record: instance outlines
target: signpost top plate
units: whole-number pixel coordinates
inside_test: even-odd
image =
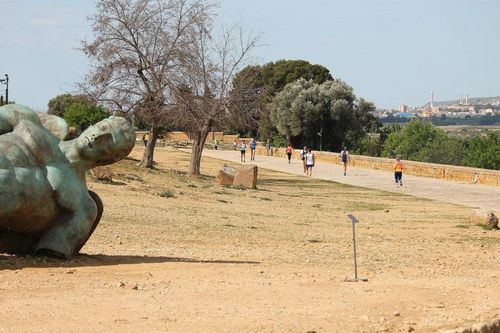
[[[347,214],[347,217],[354,223],[358,223],[359,221],[356,217],[351,214]]]

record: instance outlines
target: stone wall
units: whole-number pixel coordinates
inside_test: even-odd
[[[238,143],[239,137],[239,135],[225,135],[227,134],[223,135],[223,137],[222,141],[226,143],[232,143],[236,140]]]
[[[178,141],[186,141],[190,140],[189,134],[185,132],[177,131],[172,132],[162,133],[163,137],[167,140]]]
[[[162,139],[174,141],[190,141],[190,135],[188,132],[178,131],[173,131],[169,132],[161,133],[159,139]],[[214,138],[221,142],[234,142],[232,141],[239,136],[235,135],[226,135],[222,132],[209,132],[206,143],[211,143]],[[136,141],[141,140],[143,136],[146,131],[136,131]]]
[[[407,161],[402,160],[406,167],[405,173],[413,175],[447,180],[465,183],[475,183],[494,186],[500,186],[500,171],[456,166]],[[350,166],[378,170],[393,171],[393,166],[394,160],[392,159],[355,155],[350,155]],[[339,153],[315,151],[315,159],[319,161],[336,164],[340,164],[340,160]],[[188,132],[168,132],[163,134],[160,139],[176,141],[190,141]],[[227,142],[232,143],[236,138],[237,142],[242,141],[248,144],[252,138],[240,138],[236,135],[224,135],[223,132],[214,132],[215,137],[221,142]],[[270,155],[280,157],[286,157],[285,148],[271,148]],[[258,142],[256,149],[257,155],[266,155],[267,153],[264,142]],[[300,159],[300,149],[294,149],[293,158]],[[145,131],[136,131],[136,136],[137,140],[141,140]],[[212,135],[210,132],[206,142],[211,145]]]
[[[402,160],[405,166],[405,173],[413,175],[434,178],[466,183],[475,183],[494,186],[500,186],[500,171],[456,166],[427,163],[422,162],[406,161]],[[350,155],[350,166],[378,170],[393,171],[393,159],[354,155]],[[314,151],[316,160],[329,163],[340,164],[340,158],[339,153],[327,152],[320,152]],[[271,148],[273,156],[283,157],[286,156],[285,148]],[[257,155],[265,155],[266,151],[265,147],[257,146]],[[300,158],[300,149],[294,149],[293,158]]]

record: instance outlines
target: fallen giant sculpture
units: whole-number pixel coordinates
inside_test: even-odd
[[[88,190],[85,179],[86,172],[93,167],[111,164],[127,156],[135,145],[135,134],[133,128],[124,118],[112,116],[90,127],[74,140],[63,141],[67,133],[67,125],[60,117],[41,117],[25,106],[12,104],[0,107],[0,253],[25,254],[37,253],[64,258],[70,258],[80,250],[93,232],[101,217],[103,208],[102,203],[97,194]]]

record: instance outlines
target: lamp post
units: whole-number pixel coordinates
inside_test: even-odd
[[[319,130],[321,131],[316,134],[320,137],[320,141],[319,150],[322,151],[322,142],[323,128],[322,128]]]
[[[8,74],[5,74],[5,79],[0,79],[0,83],[6,84],[5,96],[6,98],[6,104],[10,103],[8,101],[8,88],[9,78]]]

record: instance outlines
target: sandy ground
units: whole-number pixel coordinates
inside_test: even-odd
[[[467,223],[471,208],[395,193],[363,188],[295,175],[260,169],[257,191],[218,186],[213,177],[224,162],[207,158],[202,163],[203,178],[193,179],[185,176],[190,155],[176,150],[158,149],[156,153],[157,167],[154,171],[137,168],[134,160],[125,160],[113,166],[114,184],[104,184],[89,180],[89,187],[100,195],[106,205],[102,222],[79,256],[66,262],[43,258],[0,255],[0,332],[364,332],[433,332],[495,319],[500,317],[500,233]],[[350,212],[360,219],[357,229],[359,275],[368,278],[368,282],[345,282],[353,276],[352,227],[346,216]],[[131,156],[137,158],[142,154],[138,147]]]

